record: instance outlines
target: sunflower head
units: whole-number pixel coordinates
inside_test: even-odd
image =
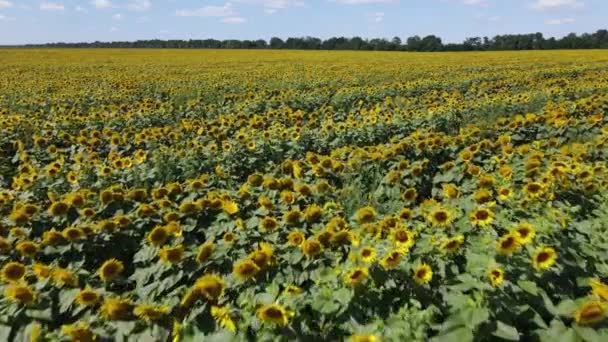
[[[103,317],[108,320],[123,320],[127,319],[131,316],[133,308],[133,304],[128,300],[120,298],[113,297],[105,299],[100,309],[100,312]]]
[[[268,304],[264,305],[257,309],[257,315],[260,320],[265,323],[270,323],[275,325],[284,326],[288,324],[290,314],[288,313],[287,309],[280,305],[276,304]]]
[[[311,257],[315,256],[319,254],[323,251],[323,246],[319,240],[314,238],[310,238],[302,243],[301,247],[303,254],[307,256],[307,257]]]
[[[225,283],[223,279],[219,276],[215,274],[205,274],[197,280],[193,288],[196,291],[203,297],[210,301],[214,301],[221,297],[224,291],[225,287]]]
[[[592,325],[601,321],[605,318],[607,308],[606,304],[598,301],[589,301],[580,306],[574,314],[574,319],[577,324],[582,325]]]
[[[61,330],[62,333],[74,341],[88,342],[92,342],[96,340],[96,336],[91,330],[88,324],[84,322],[79,322],[72,324],[66,325],[62,325]]]
[[[20,280],[24,277],[26,269],[22,263],[18,262],[10,262],[5,264],[0,271],[0,276],[3,281],[8,282],[16,282]]]
[[[493,287],[497,287],[501,285],[504,279],[504,272],[502,268],[498,267],[494,267],[489,270],[488,275],[490,282]]]
[[[533,265],[536,270],[541,271],[545,270],[549,268],[554,264],[557,257],[556,251],[551,247],[542,247],[535,252],[533,256]]]
[[[182,260],[185,250],[183,244],[179,244],[174,246],[166,246],[162,248],[159,252],[160,260],[166,263],[177,264]]]
[[[451,223],[452,219],[450,212],[447,209],[439,207],[434,209],[428,214],[427,218],[430,223],[434,226],[441,227],[445,227],[449,225]]]
[[[9,299],[16,302],[27,305],[33,304],[37,299],[37,293],[32,289],[28,285],[15,283],[16,284],[12,284],[5,288],[5,296]]]
[[[529,223],[525,222],[519,222],[513,229],[513,233],[517,235],[520,243],[523,245],[528,244],[528,243],[532,242],[536,234],[536,231],[533,225]]]
[[[380,265],[386,270],[394,268],[398,266],[402,259],[403,255],[403,251],[399,249],[395,249],[388,252],[384,255],[380,261]]]
[[[521,245],[519,242],[518,235],[512,234],[514,233],[510,233],[505,235],[500,238],[497,244],[497,248],[498,252],[505,255],[509,255],[511,254],[521,247]]]
[[[354,269],[347,272],[344,276],[344,282],[349,286],[355,286],[360,284],[367,278],[369,273],[367,269],[365,268],[358,267]]]
[[[116,259],[109,259],[104,262],[98,271],[99,277],[103,280],[101,281],[107,282],[111,281],[119,276],[124,270],[124,264],[120,261]]]
[[[99,302],[101,298],[101,294],[100,296],[95,290],[88,288],[86,288],[81,290],[76,294],[75,301],[78,305],[85,306],[93,306]]]
[[[413,271],[414,275],[414,280],[419,284],[425,284],[431,281],[433,274],[433,272],[431,268],[428,264],[422,264],[416,267],[415,267]]]
[[[155,246],[162,246],[167,240],[170,236],[170,233],[166,227],[158,225],[150,231],[147,236],[147,239],[149,243]]]
[[[215,244],[211,241],[207,241],[200,246],[196,256],[196,260],[199,264],[203,263],[209,259],[213,253],[215,249]]]
[[[374,208],[370,206],[366,206],[361,208],[356,211],[355,215],[355,219],[359,224],[368,223],[374,220],[377,214]]]
[[[253,260],[249,259],[244,259],[246,260],[241,260],[236,262],[233,267],[233,272],[238,279],[245,280],[255,277],[260,271],[260,268]]]
[[[168,306],[155,304],[139,304],[134,308],[133,312],[139,319],[150,322],[159,320],[165,316],[170,312],[170,308]]]

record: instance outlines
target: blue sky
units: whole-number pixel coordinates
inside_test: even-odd
[[[146,39],[199,39],[206,38],[229,39],[250,39],[309,35],[324,38],[335,36],[359,36],[367,38],[398,36],[405,40],[408,36],[434,34],[439,35],[446,42],[458,42],[469,36],[491,36],[504,33],[542,32],[547,36],[562,36],[571,32],[582,33],[608,27],[608,0],[225,0],[202,1],[198,0],[0,0],[0,44],[21,44],[26,43],[129,40]]]

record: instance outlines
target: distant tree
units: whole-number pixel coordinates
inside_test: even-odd
[[[272,37],[270,40],[270,48],[275,49],[280,49],[284,48],[284,44],[283,40],[277,37]]]

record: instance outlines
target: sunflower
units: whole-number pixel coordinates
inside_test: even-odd
[[[74,288],[78,286],[79,280],[77,276],[73,272],[68,269],[57,267],[52,270],[51,275],[54,283],[59,287],[63,287],[65,286]]]
[[[414,275],[414,279],[418,284],[422,285],[427,283],[431,281],[433,274],[431,267],[427,264],[422,263],[413,270]]]
[[[395,249],[388,252],[384,255],[380,261],[380,265],[386,270],[391,269],[397,267],[402,259],[403,254],[403,250],[399,249]]]
[[[119,276],[124,270],[124,264],[118,260],[113,258],[113,259],[106,260],[98,270],[99,277],[105,282],[111,281]]]
[[[375,218],[377,214],[375,209],[371,206],[367,206],[358,209],[355,214],[355,220],[360,224],[372,222]]]
[[[62,236],[63,234],[64,238],[70,241],[75,241],[80,240],[86,237],[86,236],[82,229],[81,229],[77,227],[66,227],[62,232]]]
[[[249,259],[244,259],[246,260],[241,260],[236,262],[233,266],[233,272],[238,279],[245,280],[255,277],[260,271],[260,267],[253,261]]]
[[[606,315],[606,304],[598,301],[588,301],[578,308],[574,314],[574,319],[577,324],[582,325],[591,325],[598,322],[602,321]]]
[[[26,269],[22,263],[18,262],[10,262],[5,264],[0,271],[0,277],[3,281],[8,282],[16,282],[20,280],[24,277]]]
[[[79,305],[84,306],[93,306],[99,302],[101,298],[101,296],[94,290],[87,287],[87,288],[80,290],[77,294],[75,298],[75,302]]]
[[[283,292],[290,296],[295,296],[301,293],[302,289],[300,287],[293,285],[288,285]]]
[[[365,263],[371,263],[375,260],[377,255],[376,250],[372,247],[367,246],[369,247],[362,247],[358,254],[361,260]]]
[[[15,248],[22,256],[33,257],[38,253],[39,249],[39,245],[32,241],[27,240],[25,241],[18,242]]]
[[[61,216],[67,214],[68,211],[70,207],[69,204],[63,201],[57,201],[52,203],[48,209],[48,214],[52,216]]]
[[[405,208],[401,209],[398,215],[401,220],[407,221],[412,219],[413,217],[413,213],[411,209],[409,208]]]
[[[158,225],[150,231],[147,236],[147,241],[151,244],[155,246],[161,246],[166,242],[170,235],[168,230],[166,227]]]
[[[504,280],[504,271],[499,267],[495,267],[491,269],[490,269],[488,273],[488,277],[492,286],[497,287],[501,285]]]
[[[506,234],[500,238],[497,244],[497,248],[498,252],[505,255],[509,255],[521,247],[521,245],[519,242],[519,236],[510,232],[509,234]]]
[[[452,218],[450,212],[444,208],[439,207],[430,211],[427,216],[427,220],[434,226],[441,227],[446,227],[451,224]]]
[[[97,340],[96,336],[91,330],[88,324],[84,322],[75,323],[61,326],[61,332],[65,335],[72,339],[72,341],[87,342],[92,342]]]
[[[523,245],[530,243],[534,238],[536,234],[536,230],[534,228],[530,223],[525,222],[521,222],[515,226],[512,231],[512,232],[518,236],[518,242]]]
[[[237,331],[236,330],[236,326],[230,315],[230,311],[226,307],[212,306],[210,311],[211,315],[217,323],[222,327],[233,332]]]
[[[110,297],[105,299],[100,309],[100,312],[103,317],[108,320],[123,320],[127,319],[131,315],[133,308],[133,304],[128,300],[114,297]]]
[[[274,252],[272,247],[269,243],[262,242],[257,250],[253,251],[249,256],[249,259],[253,261],[256,265],[262,269],[266,267],[271,263],[273,256]]]
[[[305,238],[305,236],[301,231],[297,230],[291,230],[287,236],[288,243],[294,246],[299,246],[304,242]]]
[[[473,195],[474,199],[476,203],[481,205],[482,204],[490,202],[493,198],[492,193],[489,191],[485,189],[478,189]]]
[[[196,261],[200,264],[204,263],[206,261],[210,258],[213,253],[215,249],[215,245],[212,241],[208,241],[204,243],[199,247],[196,257]]]
[[[476,226],[485,227],[491,224],[493,220],[494,215],[492,211],[487,208],[482,207],[476,209],[470,214],[469,219],[472,225]]]
[[[229,200],[227,201],[223,201],[222,204],[222,208],[224,211],[225,212],[230,215],[233,215],[239,212],[239,207],[237,203],[233,201]]]
[[[257,309],[257,316],[261,321],[278,325],[283,326],[287,325],[290,315],[286,309],[282,306],[278,304],[268,304],[264,305]]]
[[[80,210],[81,217],[82,216],[86,218],[93,218],[91,217],[95,216],[96,212],[94,208],[87,207]]]
[[[374,335],[370,334],[354,334],[349,338],[348,342],[380,342],[380,339]]]
[[[512,191],[509,187],[503,186],[498,189],[498,199],[503,202],[507,201],[507,200],[513,196],[513,192]]]
[[[23,304],[29,305],[34,303],[37,299],[37,293],[27,285],[23,284],[19,284],[15,283],[10,285],[5,288],[5,296],[13,301],[19,302]]]
[[[148,322],[155,321],[159,320],[165,316],[170,312],[170,308],[166,305],[150,304],[139,304],[134,308],[133,313],[140,319]]]
[[[292,209],[284,213],[283,218],[284,222],[288,224],[293,224],[297,223],[300,219],[302,215],[302,213],[297,209]]]
[[[52,268],[47,265],[40,263],[35,262],[32,266],[32,270],[37,278],[40,280],[49,278],[50,277],[52,273]]]
[[[159,252],[160,260],[166,263],[177,264],[182,260],[184,253],[184,247],[181,243],[177,245],[171,247],[167,246],[163,247]]]
[[[313,238],[308,238],[310,239],[304,241],[300,246],[304,255],[308,256],[306,257],[311,257],[315,256],[319,254],[323,251],[323,246],[319,239]]]
[[[197,279],[193,288],[193,289],[203,297],[210,301],[216,300],[221,297],[224,291],[225,287],[225,283],[223,279],[218,275],[214,274],[206,274]]]
[[[449,253],[455,252],[463,244],[465,240],[464,235],[458,235],[456,236],[445,240],[441,247],[442,250]]]
[[[397,247],[407,250],[414,244],[414,233],[404,228],[396,228],[390,233],[390,238]]]
[[[403,200],[410,203],[415,201],[418,195],[417,192],[416,188],[407,188],[403,193],[401,197]]]
[[[600,281],[602,280],[596,279],[592,279],[590,282],[590,286],[592,289],[592,294],[603,301],[608,301],[608,285],[605,284]]]
[[[270,232],[275,230],[278,226],[278,222],[275,218],[270,216],[265,216],[260,222],[259,226],[262,231]]]
[[[540,183],[536,182],[531,182],[524,185],[523,190],[527,197],[532,199],[539,198],[542,194],[544,190],[544,186]]]
[[[369,272],[366,268],[357,267],[357,268],[347,272],[344,276],[344,282],[349,286],[354,286],[358,285],[364,281],[368,276]]]
[[[550,247],[542,247],[535,252],[533,258],[533,265],[535,269],[540,271],[545,270],[549,268],[554,264],[556,259],[557,259],[557,255],[554,249]]]
[[[450,183],[446,183],[442,185],[443,192],[443,196],[446,198],[453,199],[458,198],[460,195],[460,191],[458,187],[454,184]]]

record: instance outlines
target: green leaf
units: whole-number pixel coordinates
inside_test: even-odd
[[[577,325],[573,325],[572,328],[581,339],[586,342],[598,342],[605,341],[597,332],[596,330],[592,328],[579,326]]]
[[[536,296],[539,292],[537,287],[535,283],[531,281],[529,281],[521,280],[517,282],[518,286],[523,290],[531,294]]]
[[[474,337],[472,330],[466,327],[461,327],[450,331],[446,333],[435,337],[430,340],[433,342],[451,342],[455,341],[462,342],[473,341]]]
[[[503,339],[514,341],[518,341],[520,338],[519,334],[516,328],[512,326],[506,324],[500,321],[496,321],[497,325],[496,329],[493,333],[493,335],[499,337]]]
[[[557,314],[563,316],[572,316],[572,314],[576,311],[578,307],[576,303],[572,300],[568,299],[562,301],[557,305],[556,310]]]

